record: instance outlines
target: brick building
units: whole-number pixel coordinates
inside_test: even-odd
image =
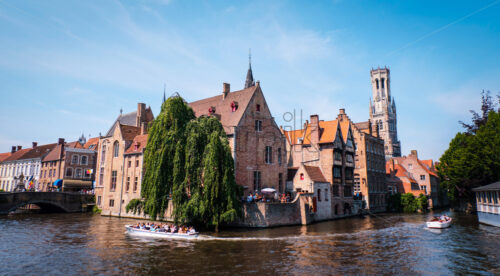
[[[354,158],[355,148],[352,125],[345,112],[342,108],[336,120],[328,121],[320,121],[318,115],[310,115],[310,122],[306,121],[303,129],[287,131],[283,131],[287,140],[287,151],[289,151],[287,162],[291,171],[297,170],[293,179],[293,188],[295,192],[300,192],[303,188],[297,181],[297,174],[302,166],[312,167],[315,172],[319,171],[330,186],[329,203],[332,217],[341,215],[350,214],[353,202],[354,167],[355,163]],[[320,196],[316,194],[316,199]]]
[[[247,74],[245,89],[231,92],[229,83],[224,83],[222,93],[217,96],[189,103],[196,116],[214,116],[219,119],[227,135],[235,165],[236,183],[242,186],[246,195],[265,188],[272,188],[284,193],[287,169],[286,160],[286,146],[285,139],[275,121],[267,104],[259,82],[254,83],[252,72],[250,67]]]
[[[390,170],[392,166],[397,167],[396,165],[398,165],[404,169],[409,177],[413,179],[418,184],[418,188],[428,197],[429,201],[429,205],[431,208],[440,206],[439,197],[439,179],[435,170],[434,164],[432,160],[422,160],[418,159],[418,155],[416,150],[412,150],[408,156],[398,157],[393,158],[388,161]],[[406,190],[403,192],[407,192]]]
[[[96,152],[94,143],[83,144],[86,142],[81,139],[77,142],[66,143],[63,138],[60,138],[57,145],[43,158],[40,175],[41,189],[45,191],[51,190],[55,188],[55,184],[64,191],[78,191],[83,189],[88,190],[92,189],[95,176],[96,164]],[[97,138],[92,138],[92,142],[97,142]]]
[[[96,179],[95,185],[96,203],[101,210],[103,215],[120,216],[126,216],[125,207],[130,199],[140,196],[140,180],[142,180],[142,152],[147,140],[140,140],[142,144],[138,146],[136,137],[147,135],[147,126],[154,118],[153,112],[142,103],[138,103],[137,111],[125,114],[120,114],[105,136],[100,137],[98,144]],[[128,177],[134,180],[137,176],[137,188],[134,195],[133,186],[130,191],[130,181],[128,192],[126,188]],[[136,159],[140,149],[141,159]],[[129,161],[134,163],[128,168]],[[131,173],[132,169],[134,169],[134,174]],[[139,164],[135,163],[138,160]],[[135,150],[136,146],[138,151]]]
[[[378,133],[373,124],[369,122],[357,123],[352,125],[353,134],[356,146],[356,152],[355,159],[356,165],[354,173],[355,184],[354,185],[354,193],[361,196],[366,205],[366,208],[373,212],[381,212],[386,210],[387,204],[386,200],[388,191],[386,186],[384,140],[378,137]]]

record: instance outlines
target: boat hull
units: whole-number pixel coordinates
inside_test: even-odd
[[[435,221],[430,221],[426,223],[427,227],[430,228],[441,229],[450,227],[452,222],[452,221],[451,217],[449,220],[445,222]]]
[[[146,237],[162,238],[173,239],[195,239],[198,237],[198,233],[192,233],[188,234],[180,233],[155,232],[149,230],[141,229],[134,228],[128,225],[125,226],[127,233],[128,233],[132,235]]]

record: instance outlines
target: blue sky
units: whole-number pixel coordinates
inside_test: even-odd
[[[167,95],[178,91],[188,102],[221,93],[223,82],[229,82],[233,91],[243,87],[248,63],[248,49],[251,48],[254,77],[259,80],[273,114],[280,125],[284,123],[282,117],[285,112],[302,110],[304,116],[319,114],[321,119],[333,119],[342,107],[354,121],[367,121],[371,92],[369,71],[373,67],[390,66],[392,91],[398,110],[398,132],[404,154],[417,148],[420,157],[438,159],[456,132],[461,131],[458,120],[470,121],[469,109],[479,109],[481,89],[500,92],[500,0],[456,1],[238,1],[183,1],[173,0],[129,1],[0,1],[0,152],[9,151],[12,145],[30,146],[32,141],[47,143],[56,142],[58,137],[74,140],[83,133],[94,136],[106,132],[123,107],[124,112],[134,111],[138,102],[145,102],[158,114],[165,82]]]

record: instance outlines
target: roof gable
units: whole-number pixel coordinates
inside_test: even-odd
[[[222,94],[220,95],[204,99],[189,103],[189,105],[193,110],[196,117],[205,116],[215,116],[219,119],[227,134],[233,134],[233,127],[238,126],[248,106],[259,86],[253,86],[242,90],[227,93],[227,94],[224,98]]]
[[[315,182],[328,183],[328,182],[324,176],[320,168],[315,166],[309,166],[303,165],[305,171],[311,180],[311,181]]]

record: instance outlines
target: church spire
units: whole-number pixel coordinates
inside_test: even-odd
[[[254,82],[252,70],[251,65],[251,51],[249,48],[249,67],[246,78],[245,85],[245,89],[250,87],[255,86],[255,82]]]

